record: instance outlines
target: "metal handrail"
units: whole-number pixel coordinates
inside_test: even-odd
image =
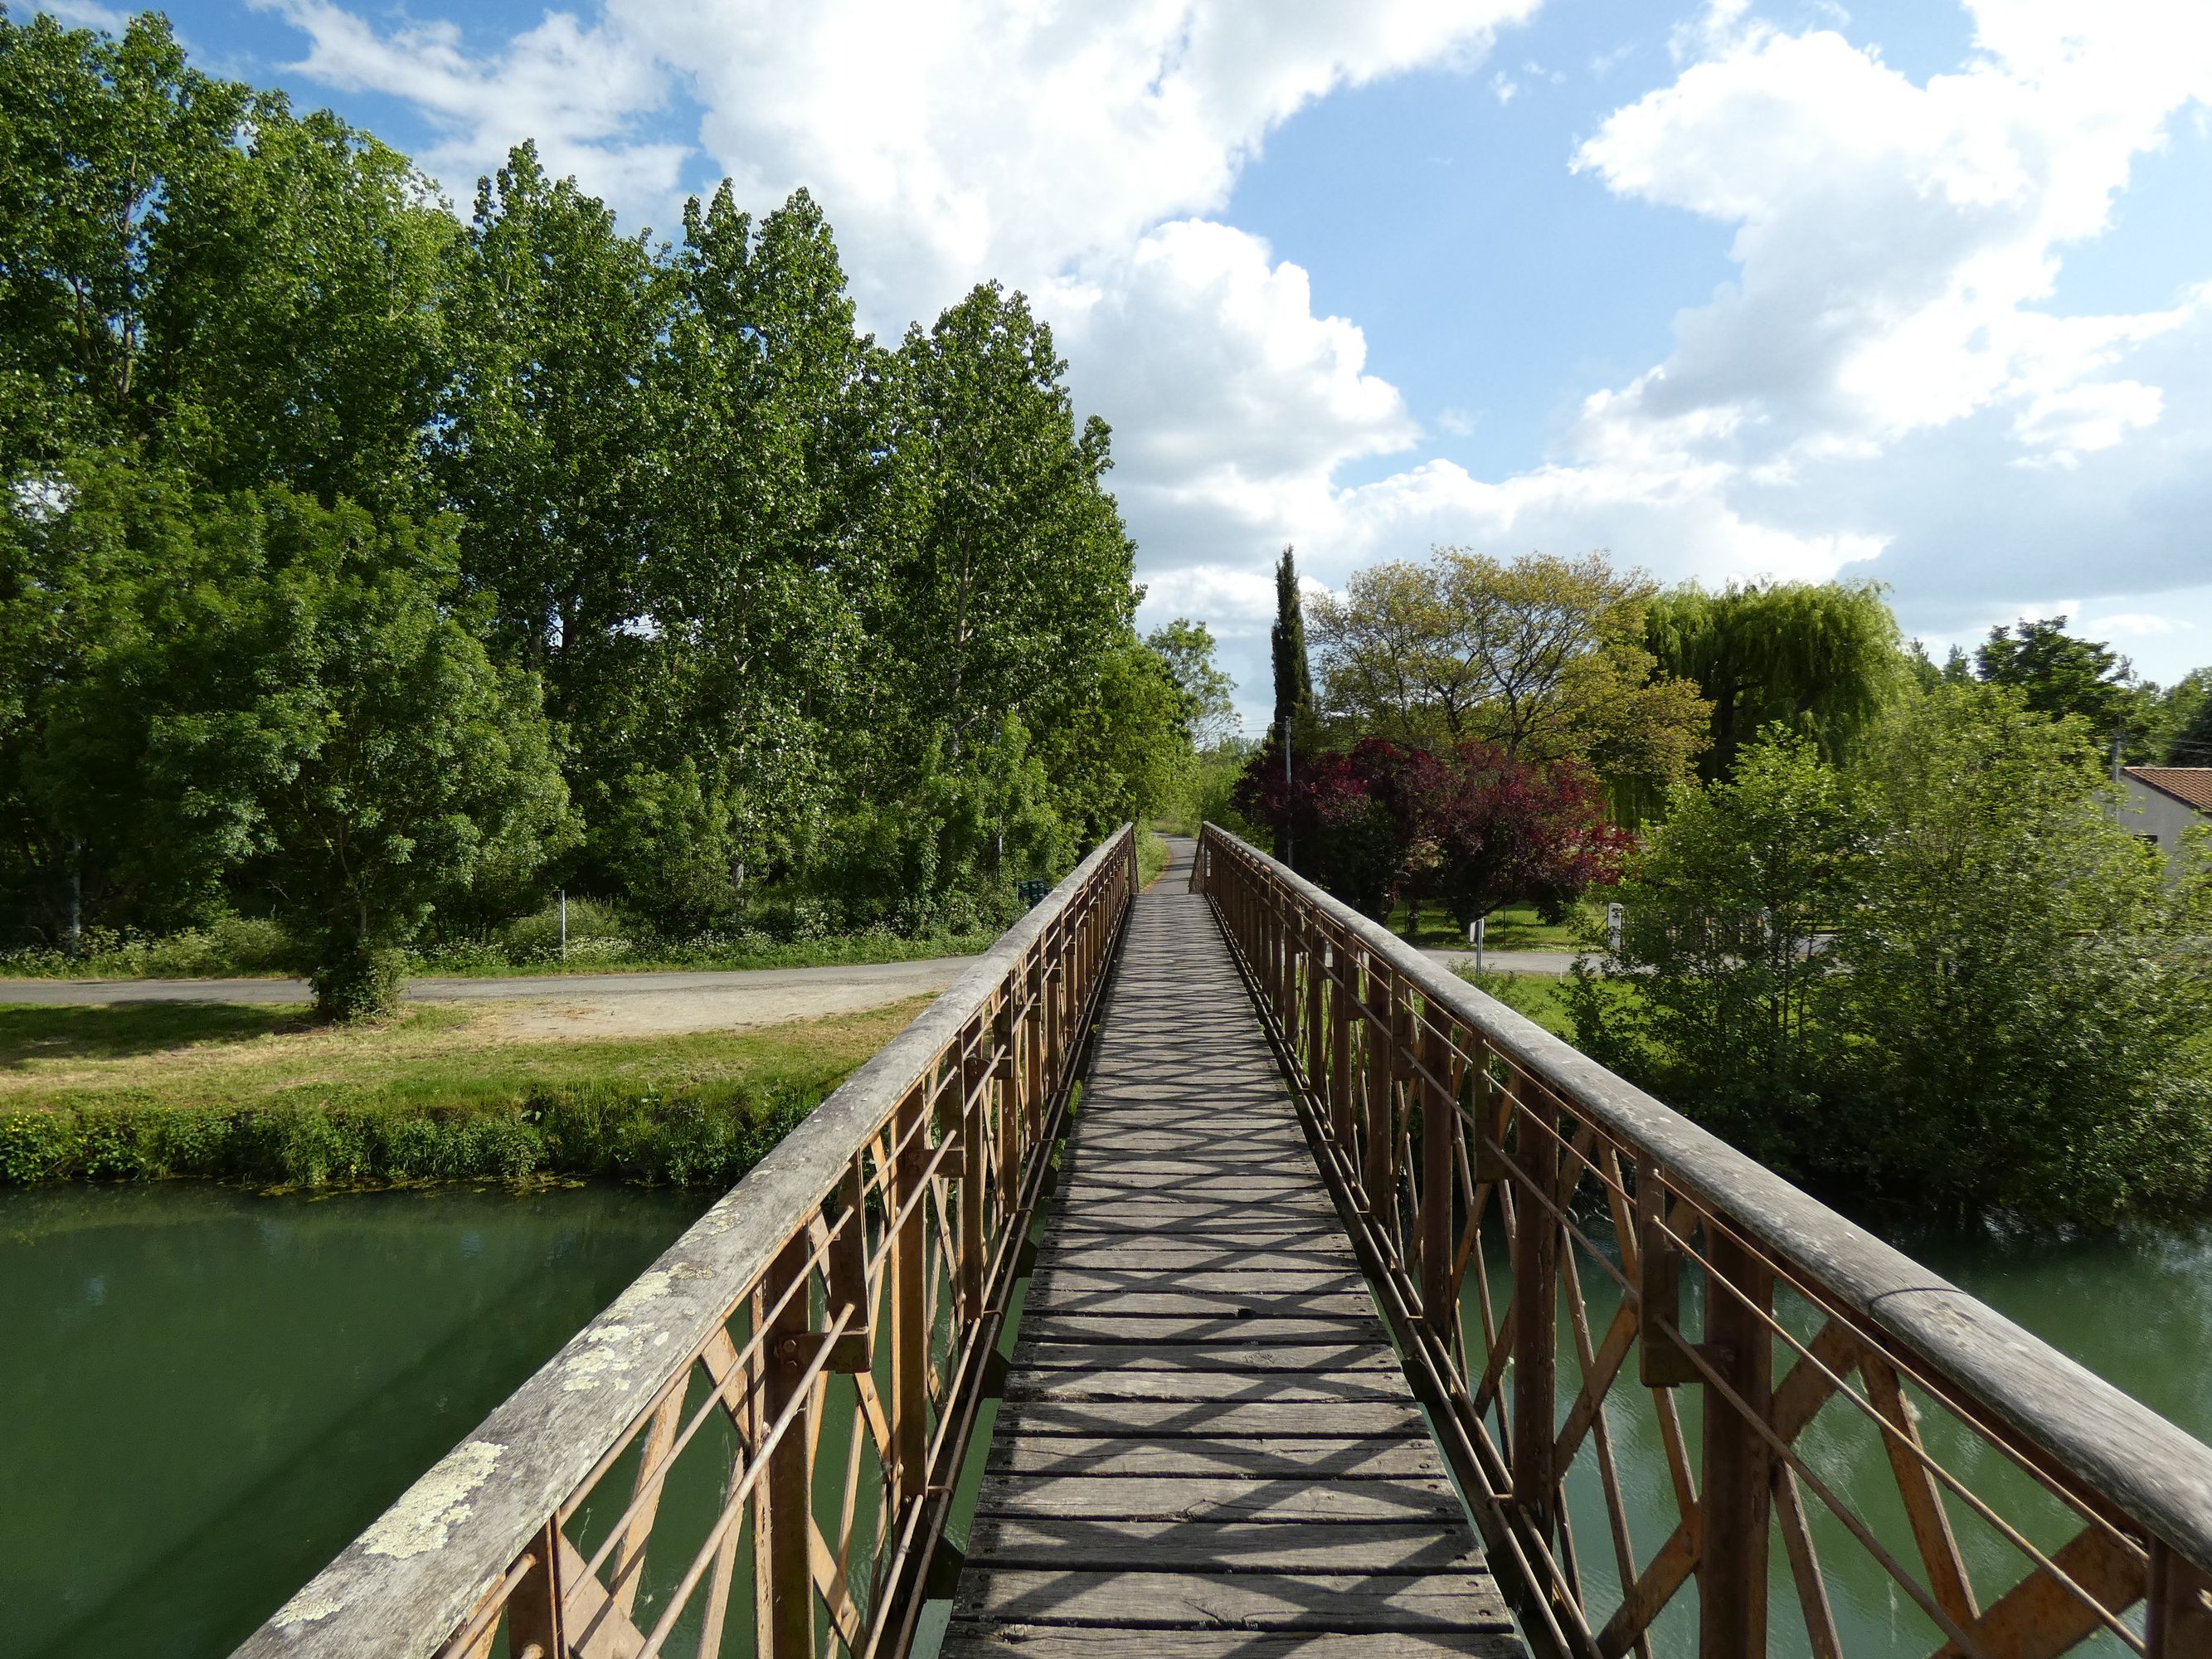
[[[1793,1449],[1802,1420],[1836,1401],[1863,1413],[1899,1475],[1925,1574],[1905,1570],[1905,1589],[1957,1653],[2057,1653],[2100,1631],[2150,1654],[2212,1653],[2212,1449],[1989,1307],[1459,977],[1260,850],[1209,823],[1203,831],[1196,874],[1236,948],[1309,1115],[1324,1164],[1418,1369],[1426,1369],[1471,1490],[1490,1495],[1485,1534],[1521,1570],[1534,1623],[1563,1651],[1614,1655],[1636,1645],[1695,1566],[1703,1629],[1736,1618],[1717,1652],[1762,1650],[1769,1522],[1783,1529],[1808,1602],[1820,1599],[1797,1490],[1836,1498]],[[1559,1523],[1565,1466],[1590,1449],[1632,1335],[1643,1349],[1639,1376],[1671,1422],[1671,1389],[1693,1386],[1706,1404],[1706,1490],[1684,1504],[1673,1563],[1621,1557],[1620,1611],[1593,1630],[1578,1588],[1586,1575]],[[2082,1535],[2068,1550],[2039,1551],[2011,1518],[1926,1454],[1899,1379],[2025,1471],[2079,1518]],[[1620,1287],[1621,1306],[1563,1435],[1552,1443],[1553,1348],[1561,1291],[1586,1345],[1576,1246]],[[1975,1601],[1949,1527],[1954,1510],[2022,1552],[2030,1571],[1986,1610]],[[1498,1316],[1482,1259],[1485,1227],[1508,1233],[1518,1276],[1540,1268],[1544,1285],[1511,1285],[1512,1305]],[[1621,1267],[1595,1246],[1571,1207],[1577,1192],[1598,1192],[1611,1208]],[[1686,1267],[1707,1281],[1706,1340],[1680,1329],[1674,1286]],[[1809,1346],[1774,1314],[1778,1283],[1828,1322]],[[2014,1644],[2007,1633],[2030,1601],[2052,1613],[2040,1646]],[[1841,1525],[1895,1575],[1901,1565],[1859,1516],[1842,1512]],[[1834,1638],[1825,1603],[1806,1613],[1816,1653]],[[1679,1498],[1688,1493],[1687,1454],[1670,1440]],[[1760,1486],[1756,1492],[1714,1489],[1734,1468]],[[1616,1523],[1622,1519],[1611,1467],[1601,1471]],[[2148,1601],[2140,1634],[2126,1615]]]
[[[817,1611],[853,1651],[902,1652],[921,1601],[921,1573],[939,1528],[1029,1224],[1136,882],[1135,831],[1127,825],[1108,838],[901,1033],[858,1070],[611,1304],[245,1642],[239,1655],[483,1658],[503,1632],[512,1655],[659,1652],[696,1593],[713,1633],[738,1594],[739,1534],[749,1539],[758,1653],[783,1659],[814,1653]],[[715,1455],[700,1426],[711,1418],[736,1437],[724,1507],[702,1538],[678,1538],[660,1497],[682,1459]],[[854,1391],[842,1519],[821,1514],[814,1466],[832,1377]],[[570,1522],[637,1450],[613,1529],[590,1558],[569,1538]],[[648,1577],[647,1602],[665,1601],[649,1632],[630,1617]],[[684,1425],[686,1394],[703,1371],[709,1392]],[[837,1572],[821,1572],[817,1548],[833,1555]]]

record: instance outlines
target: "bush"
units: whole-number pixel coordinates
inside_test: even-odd
[[[609,1083],[533,1090],[516,1109],[476,1110],[306,1104],[252,1109],[177,1108],[143,1103],[53,1110],[0,1110],[0,1184],[22,1186],[71,1179],[125,1182],[193,1177],[316,1187],[453,1180],[518,1180],[538,1173],[602,1177],[638,1184],[725,1188],[738,1180],[820,1103],[821,1087],[785,1079],[761,1087],[728,1082],[665,1088]]]
[[[2180,876],[2104,811],[2109,795],[2096,746],[2080,721],[2039,716],[2001,688],[1945,685],[1899,710],[1853,773],[1839,774],[1804,747],[1774,739],[1743,749],[1729,781],[1683,793],[1620,889],[1628,926],[1602,976],[1579,973],[1568,991],[1580,1045],[1785,1173],[1869,1200],[1962,1220],[1999,1211],[2031,1222],[2107,1224],[2130,1212],[2188,1212],[2212,1194],[2212,871],[2199,848]]]

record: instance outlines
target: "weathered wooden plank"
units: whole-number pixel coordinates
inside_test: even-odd
[[[1253,1401],[1400,1400],[1411,1397],[1401,1374],[1379,1370],[1352,1373],[1036,1370],[1013,1374],[1007,1381],[1005,1397],[1010,1401],[1141,1400]]]
[[[1141,1219],[1154,1228],[1170,1232],[1212,1218],[1229,1222],[1326,1220],[1336,1224],[1335,1211],[1319,1187],[1283,1189],[1268,1194],[1237,1197],[1218,1194],[1119,1192],[1086,1188],[1072,1188],[1061,1196],[1057,1219],[1062,1222],[1101,1212]]]
[[[1425,1421],[1411,1397],[1396,1401],[1174,1401],[1144,1400],[1054,1400],[1006,1402],[999,1417],[999,1432],[1011,1435],[1070,1434],[1096,1436],[1143,1434],[1157,1439],[1182,1436],[1224,1437],[1312,1433],[1339,1438],[1365,1437],[1391,1437],[1426,1433]]]
[[[1060,1212],[1048,1239],[1062,1241],[1102,1234],[1192,1240],[1232,1238],[1257,1243],[1285,1240],[1343,1237],[1341,1224],[1332,1207],[1303,1203],[1294,1206],[1270,1206],[1266,1210],[1236,1209],[1163,1212],[1154,1209],[1132,1213],[1129,1206],[1113,1205],[1085,1206]]]
[[[1214,1292],[1278,1299],[1317,1292],[1364,1291],[1364,1280],[1359,1274],[1332,1263],[1306,1264],[1296,1267],[1261,1267],[1221,1269],[1146,1267],[1105,1268],[1080,1265],[1040,1267],[1032,1280],[1031,1297],[1073,1291],[1173,1289],[1189,1293]]]
[[[1516,1636],[1497,1632],[1362,1633],[1104,1628],[955,1622],[950,1628],[941,1652],[945,1659],[1445,1659],[1445,1656],[1472,1656],[1474,1659],[1522,1659],[1523,1650]]]
[[[1364,1287],[1358,1291],[1316,1291],[1292,1295],[1159,1290],[1065,1288],[1032,1285],[1030,1306],[1061,1311],[1141,1317],[1237,1313],[1252,1317],[1285,1317],[1310,1314],[1354,1315],[1368,1311],[1374,1305]]]
[[[1024,1319],[1020,1330],[1026,1340],[1058,1343],[1225,1343],[1238,1346],[1321,1342],[1387,1343],[1386,1330],[1377,1316],[1306,1316],[1276,1317],[1205,1315],[1154,1318],[1136,1322],[1107,1316],[1038,1311]]]
[[[1423,1520],[1443,1527],[1464,1527],[1463,1516],[1449,1485],[1439,1478],[1322,1482],[1222,1476],[1158,1477],[987,1474],[980,1486],[976,1513],[980,1516],[1174,1521],[1382,1522]]]
[[[1042,1369],[1247,1371],[1398,1371],[1398,1361],[1392,1351],[1370,1343],[1232,1346],[1222,1344],[1058,1344],[1030,1342],[1018,1346],[1012,1362],[1016,1370]]]
[[[1099,1237],[1097,1234],[1059,1237],[1041,1249],[1036,1271],[1042,1273],[1070,1268],[1088,1271],[1314,1271],[1322,1269],[1358,1275],[1357,1259],[1347,1246],[1321,1237],[1254,1249],[1237,1238],[1224,1237],[1211,1243],[1156,1236]]]
[[[954,1607],[956,1618],[1142,1628],[1314,1629],[1342,1632],[1510,1629],[1503,1602],[1486,1577],[1465,1573],[1351,1575],[1052,1571],[985,1568],[963,1577]]]
[[[1331,1439],[1282,1437],[1206,1442],[1052,1436],[999,1437],[992,1446],[988,1468],[1002,1474],[1087,1474],[1103,1475],[1239,1475],[1279,1480],[1441,1478],[1444,1472],[1434,1444],[1427,1440]]]
[[[969,1541],[968,1559],[1000,1567],[1051,1568],[1079,1560],[1090,1570],[1185,1570],[1202,1561],[1212,1570],[1290,1573],[1462,1571],[1481,1570],[1481,1553],[1467,1534],[1427,1522],[1337,1523],[1142,1522],[991,1517],[977,1521]]]

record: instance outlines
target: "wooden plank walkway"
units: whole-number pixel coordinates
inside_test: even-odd
[[[1269,1047],[1205,901],[1188,891],[1193,844],[1183,841],[1154,890],[1139,896],[1024,1312],[944,1652],[949,1659],[1406,1659],[1445,1654],[1516,1659],[1523,1652],[1405,1381],[1306,1144]]]

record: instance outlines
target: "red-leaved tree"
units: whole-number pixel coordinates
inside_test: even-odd
[[[1297,757],[1286,780],[1279,748],[1270,744],[1250,761],[1231,798],[1245,817],[1270,828],[1278,849],[1289,848],[1295,868],[1361,911],[1380,919],[1396,901],[1442,903],[1464,928],[1510,900],[1527,898],[1554,915],[1595,883],[1614,879],[1630,838],[1607,821],[1601,789],[1590,770],[1577,763],[1530,763],[1509,755],[1501,746],[1472,742],[1442,757],[1369,737],[1350,750]]]

